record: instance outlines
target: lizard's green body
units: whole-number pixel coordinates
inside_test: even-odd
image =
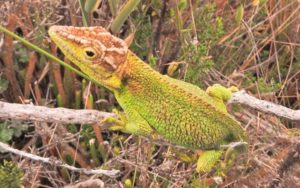
[[[92,79],[110,89],[125,112],[125,117],[121,117],[122,121],[109,119],[108,121],[116,123],[115,130],[121,130],[129,133],[156,138],[158,136],[172,143],[194,149],[212,150],[217,148],[221,145],[240,140],[244,138],[244,132],[237,121],[233,117],[227,113],[226,108],[223,101],[229,99],[231,95],[231,90],[218,85],[212,87],[206,92],[191,84],[162,75],[154,70],[127,49],[127,45],[121,40],[111,35],[104,29],[100,27],[88,28],[79,28],[63,26],[52,26],[49,32],[51,37],[69,59],[73,61],[78,67]],[[215,151],[211,155],[221,156],[221,152]],[[206,168],[204,164],[200,164],[205,167],[199,167],[204,169]]]
[[[134,121],[128,132],[143,134],[144,129],[136,126],[143,121],[156,133],[172,143],[195,149],[209,149],[217,147],[221,144],[225,144],[229,142],[238,140],[241,133],[240,125],[226,112],[216,107],[215,101],[202,90],[195,86],[182,81],[173,79],[167,76],[164,76],[155,71],[139,59],[133,53],[129,52],[128,57],[128,65],[131,69],[122,87],[114,93],[118,101],[124,110],[126,114],[133,114],[128,116],[130,121]]]

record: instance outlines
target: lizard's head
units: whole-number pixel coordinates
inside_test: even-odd
[[[49,30],[49,34],[51,38],[66,56],[69,59],[75,64],[86,74],[92,79],[112,90],[119,89],[121,82],[123,73],[126,68],[126,63],[128,48],[124,41],[112,35],[105,29],[101,27],[83,27],[61,26],[52,26]]]

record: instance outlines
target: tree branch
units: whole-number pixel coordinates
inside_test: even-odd
[[[28,158],[32,160],[38,161],[52,165],[59,166],[69,169],[69,170],[77,172],[82,173],[89,175],[95,175],[102,174],[107,176],[114,177],[118,175],[119,171],[120,170],[112,170],[94,169],[90,169],[92,170],[81,168],[77,168],[64,163],[61,161],[50,158],[42,157],[29,153],[15,149],[4,143],[0,142],[0,149],[2,149],[8,152],[10,152],[20,156]]]
[[[276,116],[285,118],[290,120],[299,121],[300,121],[300,110],[293,110],[283,106],[267,101],[258,99],[252,96],[247,94],[244,90],[241,91],[233,93],[233,95],[229,102],[230,103],[236,103],[243,104],[262,112],[272,114]]]
[[[111,116],[116,117],[113,113],[102,112],[95,110],[77,110],[62,108],[52,108],[41,106],[28,105],[2,102],[0,100],[0,119],[4,120],[7,119],[11,119],[26,120],[46,122],[50,122],[67,124],[71,123],[90,124],[97,123],[104,118]],[[276,116],[285,118],[296,121],[300,121],[300,110],[293,110],[283,106],[272,103],[267,101],[261,100],[249,95],[244,91],[241,91],[234,93],[232,99],[230,99],[229,103],[237,103],[246,105],[250,107],[266,113],[272,114]]]
[[[112,113],[102,112],[95,110],[76,110],[64,108],[52,108],[41,106],[28,105],[2,102],[0,100],[0,119],[8,119],[27,120],[44,122],[48,122],[68,124],[72,123],[89,124],[98,123],[100,120],[110,116],[116,116]]]

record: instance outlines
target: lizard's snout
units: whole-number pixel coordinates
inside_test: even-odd
[[[52,35],[57,32],[57,26],[51,26],[48,31],[48,33],[50,36],[54,36]]]
[[[67,31],[67,26],[63,26],[56,25],[52,26],[51,26],[48,31],[48,35],[49,34],[52,39],[54,37],[52,36],[59,34],[60,32],[64,32]]]

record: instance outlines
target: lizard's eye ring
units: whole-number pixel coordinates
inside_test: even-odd
[[[97,56],[97,52],[92,48],[90,47],[88,47],[84,49],[84,54],[87,59],[93,59]]]

